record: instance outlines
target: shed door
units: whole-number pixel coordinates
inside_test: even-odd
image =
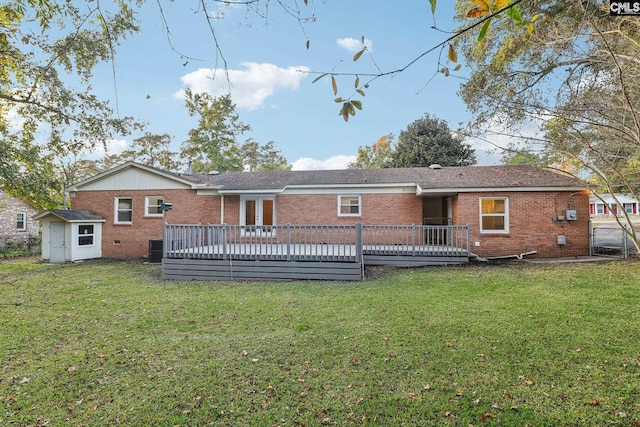
[[[50,222],[50,239],[49,246],[50,244],[49,262],[54,263],[65,263],[65,222]]]

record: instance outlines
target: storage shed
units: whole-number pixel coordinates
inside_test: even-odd
[[[53,263],[71,262],[80,260],[98,258],[102,257],[102,224],[106,221],[102,217],[89,211],[77,210],[48,210],[39,213],[32,218],[39,220],[42,227],[42,256],[43,260]]]

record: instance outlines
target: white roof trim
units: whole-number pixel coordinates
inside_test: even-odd
[[[416,195],[426,194],[451,193],[473,193],[496,192],[533,192],[556,191],[587,191],[587,188],[581,187],[488,187],[484,188],[482,187],[466,188],[453,187],[449,188],[444,188],[424,189],[420,188]]]
[[[99,219],[81,219],[73,220],[65,218],[59,215],[54,212],[48,211],[43,211],[31,217],[34,220],[41,220],[48,216],[52,216],[57,218],[65,222],[70,223],[103,223],[107,220],[103,218]]]
[[[400,192],[407,188],[415,188],[419,186],[415,183],[390,183],[334,184],[289,185],[276,189],[258,189],[232,190],[218,189],[217,193],[228,195],[251,194],[292,194],[325,193],[329,192],[332,193],[348,191],[353,192],[363,192],[361,193],[373,192],[377,189],[383,189],[385,193],[397,188]]]

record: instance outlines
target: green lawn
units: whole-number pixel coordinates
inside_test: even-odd
[[[88,262],[80,264],[49,265],[30,260],[0,261],[0,425],[30,426],[175,425],[283,426],[414,425],[492,426],[611,425],[636,426],[640,421],[640,262],[549,265],[516,264],[400,270],[371,281],[352,283],[320,282],[246,283],[167,282],[160,279],[160,266],[128,262]]]

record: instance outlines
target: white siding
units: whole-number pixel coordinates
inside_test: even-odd
[[[110,175],[82,186],[79,190],[98,190],[103,191],[116,190],[148,190],[171,189],[181,189],[190,188],[188,184],[181,183],[175,180],[135,168],[128,168],[116,174]]]
[[[68,224],[66,225],[72,229],[72,236],[71,241],[71,245],[70,261],[99,258],[102,256],[101,246],[102,238],[102,223],[96,223],[88,222],[86,223],[76,223]],[[79,225],[83,225],[85,224],[89,224],[94,226],[93,245],[81,246],[78,244],[79,234],[78,236]]]

